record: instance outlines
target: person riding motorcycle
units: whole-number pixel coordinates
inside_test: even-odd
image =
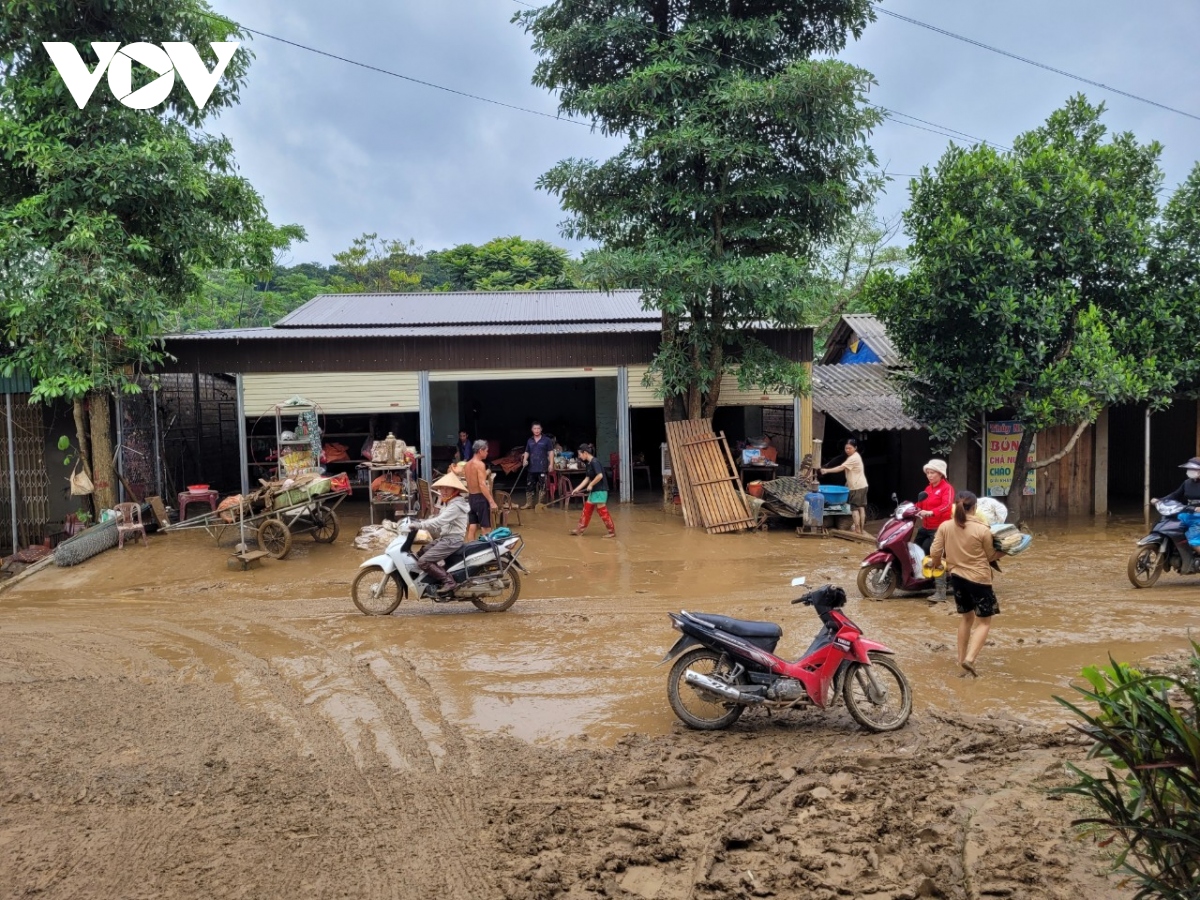
[[[437,593],[439,598],[447,597],[457,586],[455,579],[448,573],[442,561],[462,547],[467,530],[470,509],[467,499],[468,487],[462,480],[453,474],[445,474],[430,486],[437,490],[443,506],[434,517],[412,522],[413,529],[426,529],[434,539],[424,550],[417,560],[418,567],[430,577],[438,580],[440,584]]]
[[[1200,505],[1200,456],[1192,458],[1179,467],[1186,470],[1186,478],[1179,488],[1159,499],[1165,501],[1173,500],[1192,506]]]
[[[955,490],[946,479],[948,470],[947,463],[940,459],[931,459],[923,468],[930,486],[923,492],[924,498],[915,502],[921,522],[921,526],[913,539],[928,555],[938,527],[952,517],[955,497]],[[930,597],[931,602],[944,602],[947,598],[947,578],[945,572],[934,579],[934,594]]]

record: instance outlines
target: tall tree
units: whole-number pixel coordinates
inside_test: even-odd
[[[4,368],[24,367],[35,380],[34,400],[62,397],[74,401],[80,446],[88,446],[83,414],[85,405],[91,416],[91,466],[98,504],[110,506],[116,497],[108,402],[115,391],[137,391],[136,377],[163,357],[159,337],[170,309],[199,288],[199,271],[261,250],[239,237],[264,219],[261,201],[247,181],[235,174],[230,142],[200,131],[208,117],[236,103],[250,61],[246,50],[237,51],[202,110],[179,79],[162,105],[153,110],[133,110],[117,102],[106,85],[100,85],[82,110],[75,102],[40,42],[47,38],[73,43],[90,69],[98,63],[89,41],[178,41],[194,43],[210,69],[216,60],[207,42],[242,38],[236,28],[211,14],[203,0],[95,0],[87,5],[0,0],[0,328],[10,348]],[[133,88],[140,88],[158,74],[136,67]]]
[[[718,403],[721,373],[737,364],[742,385],[804,389],[804,369],[771,353],[750,331],[757,323],[803,324],[811,255],[871,194],[874,157],[865,141],[879,114],[859,101],[871,78],[865,71],[827,57],[861,34],[873,15],[870,0],[763,0],[714,3],[704,0],[559,0],[515,17],[531,34],[540,57],[533,83],[558,92],[560,111],[592,120],[603,133],[627,137],[626,148],[604,163],[569,158],[541,177],[539,186],[559,196],[569,216],[564,233],[601,242],[601,249],[589,257],[590,270],[601,284],[640,287],[649,306],[662,311],[662,341],[651,370],[661,377],[668,420],[711,416]]]
[[[1077,428],[1064,453],[1105,405],[1170,395],[1176,373],[1161,360],[1153,337],[1138,347],[1130,338],[1147,333],[1140,323],[1161,317],[1163,297],[1148,289],[1143,275],[1158,210],[1156,194],[1162,180],[1158,143],[1141,144],[1129,133],[1109,135],[1101,120],[1104,109],[1077,95],[1038,128],[1018,136],[1010,153],[982,145],[967,149],[951,146],[932,170],[927,168],[911,184],[911,206],[903,216],[912,241],[908,274],[878,273],[868,285],[868,300],[911,365],[903,376],[907,409],[930,428],[936,446],[947,447],[986,413],[1009,408],[1024,426],[1008,499],[1013,518],[1020,519],[1028,449],[1037,431],[1059,424]],[[1061,454],[1038,462],[1039,467],[1060,458]]]
[[[409,292],[429,289],[423,282],[422,268],[426,257],[413,239],[406,241],[382,238],[376,233],[365,233],[352,240],[351,247],[334,255],[337,271],[330,281],[331,288],[338,293],[376,293]]]

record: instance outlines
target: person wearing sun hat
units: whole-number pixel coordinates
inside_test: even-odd
[[[1186,478],[1179,488],[1162,498],[1162,500],[1173,500],[1190,505],[1200,504],[1200,456],[1192,458],[1180,466],[1186,473]]]
[[[955,497],[955,490],[946,479],[948,468],[945,461],[937,458],[928,461],[923,468],[929,484],[924,493],[926,497],[917,501],[918,515],[921,520],[921,526],[913,540],[928,554],[938,527],[951,519]],[[930,599],[933,603],[947,600],[947,576],[943,574],[934,579],[934,593]]]
[[[467,499],[468,488],[465,482],[454,474],[446,474],[432,483],[431,487],[436,490],[442,503],[442,507],[435,516],[410,523],[413,529],[426,529],[434,539],[424,550],[417,560],[418,567],[431,578],[439,581],[438,598],[447,598],[457,584],[441,562],[462,547],[467,529],[470,509]]]

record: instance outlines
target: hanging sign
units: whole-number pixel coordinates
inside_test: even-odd
[[[1007,496],[1012,481],[1013,471],[1022,435],[1022,424],[1016,421],[988,421],[986,425],[985,457],[986,461],[986,496]],[[1036,494],[1036,471],[1032,469],[1028,472],[1023,494],[1028,496]],[[1036,459],[1036,435],[1030,446],[1027,459],[1030,466]]]

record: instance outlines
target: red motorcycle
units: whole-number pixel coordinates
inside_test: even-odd
[[[907,501],[898,505],[893,514],[880,529],[877,539],[877,549],[869,554],[861,564],[857,582],[861,595],[866,599],[883,600],[891,597],[898,588],[911,592],[932,591],[935,583],[923,574],[921,566],[927,553],[913,540],[921,524],[917,507],[912,503]]]
[[[773,654],[783,630],[775,623],[740,620],[720,615],[687,613],[671,614],[672,626],[683,634],[663,659],[663,663],[679,655],[668,677],[668,697],[672,710],[688,727],[704,730],[724,729],[734,723],[748,707],[784,710],[806,705],[828,710],[836,701],[839,691],[852,717],[865,728],[881,733],[902,728],[911,713],[911,688],[887,646],[865,639],[862,630],[840,611],[846,601],[845,590],[828,584],[792,601],[812,606],[822,621],[822,629],[802,657],[791,663]],[[793,581],[793,587],[805,583],[802,577]],[[697,644],[701,647],[683,653],[686,648]]]

